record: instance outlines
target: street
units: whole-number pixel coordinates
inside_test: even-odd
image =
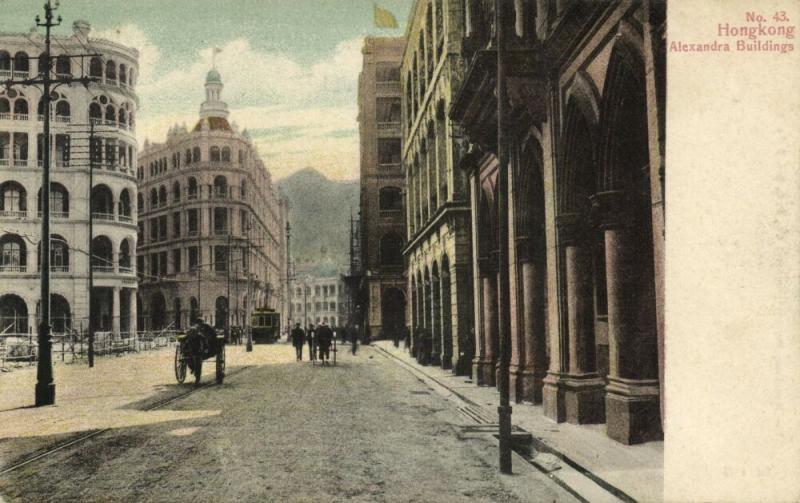
[[[98,378],[137,357],[139,364],[126,366],[134,374],[118,379],[119,386],[99,386],[88,402],[65,386],[62,394],[75,393],[73,401],[50,409],[2,409],[0,421],[18,426],[3,429],[0,450],[5,468],[45,448],[44,442],[63,442],[72,435],[106,427],[107,431],[0,476],[0,493],[6,501],[535,501],[575,501],[567,492],[533,468],[502,477],[496,468],[496,445],[490,435],[465,434],[469,419],[450,403],[396,363],[373,348],[363,346],[356,357],[340,350],[336,367],[313,366],[307,360],[296,364],[291,346],[284,344],[258,345],[250,355],[240,346],[228,347],[228,376],[222,385],[210,384],[155,411],[143,411],[157,402],[192,390],[191,385],[176,386],[171,371],[173,354],[169,349],[150,354],[103,359],[96,369],[75,366],[59,367],[59,371]],[[203,382],[213,383],[213,364],[205,367]],[[49,439],[34,431],[39,428],[53,429]],[[0,377],[22,376],[26,369]],[[141,389],[154,390],[145,397]]]

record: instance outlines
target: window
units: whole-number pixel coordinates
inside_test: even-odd
[[[380,211],[398,211],[402,210],[402,199],[401,190],[396,187],[385,187],[380,190],[379,197],[379,205]]]
[[[226,234],[228,231],[228,209],[223,207],[219,207],[214,209],[214,230],[215,234]]]
[[[211,162],[220,162],[221,159],[220,148],[216,146],[212,146],[210,149],[210,153],[209,157]]]
[[[222,162],[230,162],[231,160],[231,151],[229,147],[226,146],[222,148],[221,154],[221,158]]]
[[[190,149],[187,149],[186,148],[184,160],[185,158],[185,164],[189,164],[192,163],[192,153]]]
[[[167,219],[167,215],[163,215],[158,218],[159,236],[159,240],[163,241],[167,239],[168,234],[167,230],[168,228]]]
[[[239,150],[238,153],[238,162],[239,164],[243,164],[244,162],[244,152],[243,150]]]
[[[25,244],[19,236],[12,234],[5,234],[0,240],[0,265],[2,270],[9,271],[23,272],[26,270],[25,259]]]
[[[167,264],[168,266],[167,259],[167,252],[165,251],[159,253],[159,276],[166,276],[168,273]]]
[[[158,234],[157,219],[150,219],[148,222],[148,226],[150,231],[149,236],[150,234],[150,241],[153,242],[157,242],[158,240]]]
[[[9,181],[0,186],[0,211],[9,212],[24,212],[26,209],[26,191],[22,186],[16,182]]]
[[[116,64],[112,61],[108,61],[106,67],[106,80],[110,80],[112,81],[116,80],[117,76],[116,75]]]
[[[376,103],[376,119],[379,124],[386,123],[395,123],[399,124],[401,119],[401,103],[400,98],[377,98]]]
[[[188,219],[187,226],[189,235],[197,235],[199,232],[199,228],[198,209],[190,209],[187,213]]]
[[[388,233],[381,237],[379,246],[380,252],[380,264],[386,266],[397,266],[402,265],[403,260],[402,255],[402,250],[403,242],[399,235],[395,233]]]
[[[214,246],[214,257],[215,271],[220,272],[228,272],[228,246]]]
[[[247,226],[248,222],[247,213],[245,210],[240,210],[240,233],[242,236],[246,235],[247,231]]]
[[[137,239],[138,243],[143,244],[144,240],[144,221],[140,221],[136,223],[138,228],[137,231]]]
[[[181,223],[180,212],[175,212],[172,217],[173,229],[172,238],[179,238],[181,230]]]
[[[398,164],[400,163],[401,149],[401,142],[399,138],[378,138],[378,163],[383,165]]]
[[[158,254],[154,253],[150,253],[150,275],[154,278],[158,276]]]
[[[316,286],[315,289],[315,295],[319,296],[320,294],[320,286]]]
[[[193,246],[188,248],[188,261],[189,271],[193,272],[196,271],[199,263],[198,248],[199,247]]]
[[[192,162],[197,163],[201,161],[201,151],[199,147],[194,147],[192,157]]]
[[[181,249],[172,249],[173,261],[173,273],[175,274],[180,273],[182,268],[181,265]]]
[[[188,181],[188,199],[196,199],[198,196],[198,185],[196,180],[194,177],[190,177]]]
[[[399,65],[391,63],[378,63],[376,66],[376,81],[381,82],[400,82],[400,69]]]
[[[137,274],[139,277],[141,279],[145,269],[144,261],[145,257],[141,255],[137,255]]]
[[[214,182],[214,196],[220,198],[227,198],[228,192],[227,181],[225,177],[220,175],[220,176],[215,177]]]
[[[101,59],[98,57],[92,57],[90,64],[90,76],[95,77],[102,77],[103,71]]]
[[[180,193],[180,183],[176,181],[176,182],[173,183],[172,191],[172,195],[173,203],[176,203],[180,201],[181,194]]]

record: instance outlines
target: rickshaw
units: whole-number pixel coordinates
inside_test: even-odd
[[[195,385],[200,385],[203,360],[215,358],[216,368],[216,381],[219,385],[223,382],[225,374],[225,340],[224,335],[217,334],[212,327],[200,325],[190,328],[187,332],[176,337],[175,365],[175,375],[178,383],[183,383],[186,377],[187,369],[195,375]]]

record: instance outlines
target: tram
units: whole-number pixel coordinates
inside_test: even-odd
[[[251,316],[252,338],[254,343],[272,343],[278,340],[280,336],[280,330],[281,326],[280,319],[280,314],[274,310],[269,308],[256,308]]]

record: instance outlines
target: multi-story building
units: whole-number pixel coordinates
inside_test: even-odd
[[[358,96],[359,108],[361,207],[361,246],[363,275],[361,289],[362,293],[358,308],[366,337],[375,339],[382,333],[387,337],[405,326],[405,281],[403,277],[404,218],[403,209],[403,195],[404,179],[401,162],[401,114],[400,63],[405,43],[403,38],[366,37],[363,49],[363,67],[360,75]]]
[[[138,99],[134,91],[138,69],[138,50],[89,36],[90,26],[86,21],[76,21],[71,36],[54,36],[52,44],[52,77],[91,76],[98,80],[87,85],[62,85],[53,90],[50,111],[43,110],[42,91],[36,86],[14,86],[0,90],[0,282],[0,331],[23,333],[36,330],[40,296],[39,247],[41,236],[41,187],[44,152],[43,122],[45,113],[50,113],[51,145],[51,317],[54,333],[88,329],[90,308],[89,267],[94,273],[91,295],[93,328],[99,331],[111,331],[115,334],[135,332],[137,283],[132,261],[137,244],[135,199],[137,194],[135,173],[136,153],[135,121]],[[36,32],[28,34],[0,34],[0,81],[33,78],[46,71],[43,64],[44,36]],[[89,124],[96,126],[94,169],[89,173]],[[101,56],[78,58],[66,56],[91,53]],[[90,214],[93,221],[93,233],[89,235]]]
[[[166,327],[183,328],[198,316],[218,328],[225,328],[230,309],[231,325],[244,325],[246,313],[261,307],[284,311],[286,252],[285,225],[288,208],[287,201],[278,191],[246,131],[241,132],[229,123],[227,105],[221,98],[223,84],[218,70],[212,69],[207,75],[205,84],[206,100],[201,106],[199,120],[191,131],[177,125],[170,130],[165,143],[153,144],[146,142],[139,156],[138,171],[139,244],[137,254],[142,305],[139,311],[140,323],[149,330]]]
[[[317,325],[324,322],[332,326],[336,326],[347,321],[347,301],[344,283],[340,276],[318,278],[307,276],[297,280],[293,283],[292,304],[293,320],[292,324],[300,322],[305,328],[311,324]]]
[[[463,45],[467,71],[449,115],[461,125],[471,148],[461,159],[461,166],[469,172],[473,236],[473,266],[476,330],[475,374],[479,384],[494,385],[499,344],[498,311],[510,307],[511,394],[519,401],[543,402],[544,415],[560,422],[604,423],[608,436],[626,444],[662,438],[663,346],[665,27],[665,2],[649,0],[592,2],[539,0],[497,3],[493,0],[463,0],[466,29]],[[499,243],[498,179],[496,4],[509,7],[505,18],[508,107],[504,122],[508,162],[508,243]],[[508,304],[498,305],[499,275],[507,272],[510,280]],[[509,268],[501,271],[498,257],[500,246],[508,246]]]
[[[464,66],[460,51],[464,28],[463,7],[457,2],[445,2],[441,0],[417,0],[414,5],[406,36],[407,41],[401,71],[403,81],[404,139],[403,161],[406,179],[407,277],[411,301],[409,317],[413,335],[412,350],[421,360],[454,369],[457,374],[470,374],[475,337],[469,333],[473,324],[469,193],[466,175],[458,168],[459,154],[455,139],[459,132],[447,113],[460,86]],[[426,352],[423,356],[418,345]]]

